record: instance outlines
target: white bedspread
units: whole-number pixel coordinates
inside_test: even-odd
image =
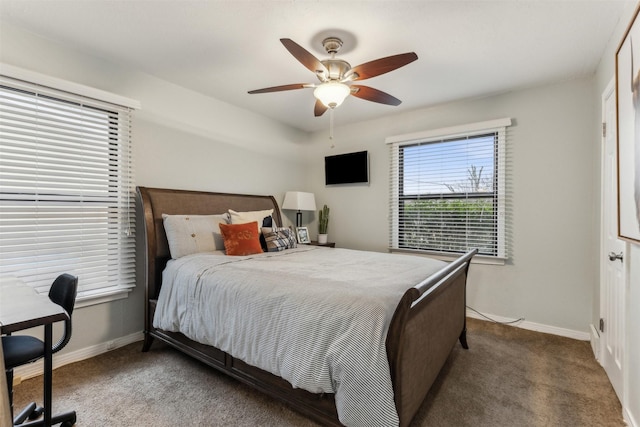
[[[340,422],[348,426],[398,426],[385,344],[386,333],[396,306],[405,290],[421,281],[446,264],[423,257],[305,246],[296,249],[234,258],[220,254],[196,254],[169,261],[163,275],[163,283],[154,318],[154,327],[169,331],[181,332],[193,340],[214,346],[249,364],[270,372],[287,380],[295,387],[318,393],[334,393]]]

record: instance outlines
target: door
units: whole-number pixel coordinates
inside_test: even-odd
[[[625,302],[625,284],[624,279],[625,243],[618,239],[617,216],[617,166],[616,117],[615,113],[616,103],[613,79],[603,94],[603,147],[602,170],[602,238],[601,261],[600,308],[601,319],[600,324],[601,362],[621,402],[622,401],[623,377],[624,334]]]

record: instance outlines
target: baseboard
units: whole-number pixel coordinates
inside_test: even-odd
[[[598,331],[592,323],[590,326],[590,341],[592,350],[597,361],[600,361],[600,336]]]
[[[102,343],[67,353],[56,354],[53,359],[53,368],[55,369],[61,366],[87,359],[107,352],[114,349],[139,341],[143,340],[143,332],[138,332],[122,337],[117,339]],[[43,374],[43,360],[26,365],[14,369],[14,384],[30,378],[38,376]]]
[[[139,341],[143,340],[143,332],[140,331],[114,340],[95,345],[71,352],[59,354],[54,357],[53,366],[54,369],[72,363],[87,359],[117,348]],[[522,321],[510,325],[526,329],[586,341],[592,340],[592,348],[594,347],[593,334],[526,321]],[[43,374],[43,362],[41,360],[37,362],[19,367],[14,370],[14,377],[17,382]],[[511,319],[500,316],[487,314],[487,316],[499,322],[511,322],[516,319]],[[466,311],[467,316],[483,320],[488,320],[470,309]]]
[[[547,325],[522,320],[509,325],[524,329],[556,335],[584,341],[590,341],[590,334],[587,332],[578,331]],[[498,322],[513,322],[518,320],[490,314],[484,314],[488,317]],[[484,320],[489,320],[475,311],[467,309],[465,314],[469,317]]]
[[[630,427],[640,427],[640,424],[638,424],[632,415],[628,410],[628,408],[623,408],[623,416],[624,420],[627,424]]]

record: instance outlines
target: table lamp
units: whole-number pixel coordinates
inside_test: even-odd
[[[289,210],[297,210],[296,217],[296,227],[302,227],[302,211],[315,211],[316,209],[314,194],[305,192],[293,191],[286,192],[282,206],[282,209]]]

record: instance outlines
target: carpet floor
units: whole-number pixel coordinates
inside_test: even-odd
[[[468,319],[468,351],[457,344],[415,418],[410,426],[624,426],[621,407],[604,371],[594,358],[588,342],[550,335],[474,319]],[[179,425],[208,426],[315,426],[318,425],[282,404],[156,341],[148,353],[141,353],[141,343],[132,344],[86,360],[58,368],[54,372],[54,412],[76,409],[78,420],[75,426],[151,426],[158,427]],[[24,381],[14,388],[15,407],[20,408],[30,401],[42,402],[42,376]]]

